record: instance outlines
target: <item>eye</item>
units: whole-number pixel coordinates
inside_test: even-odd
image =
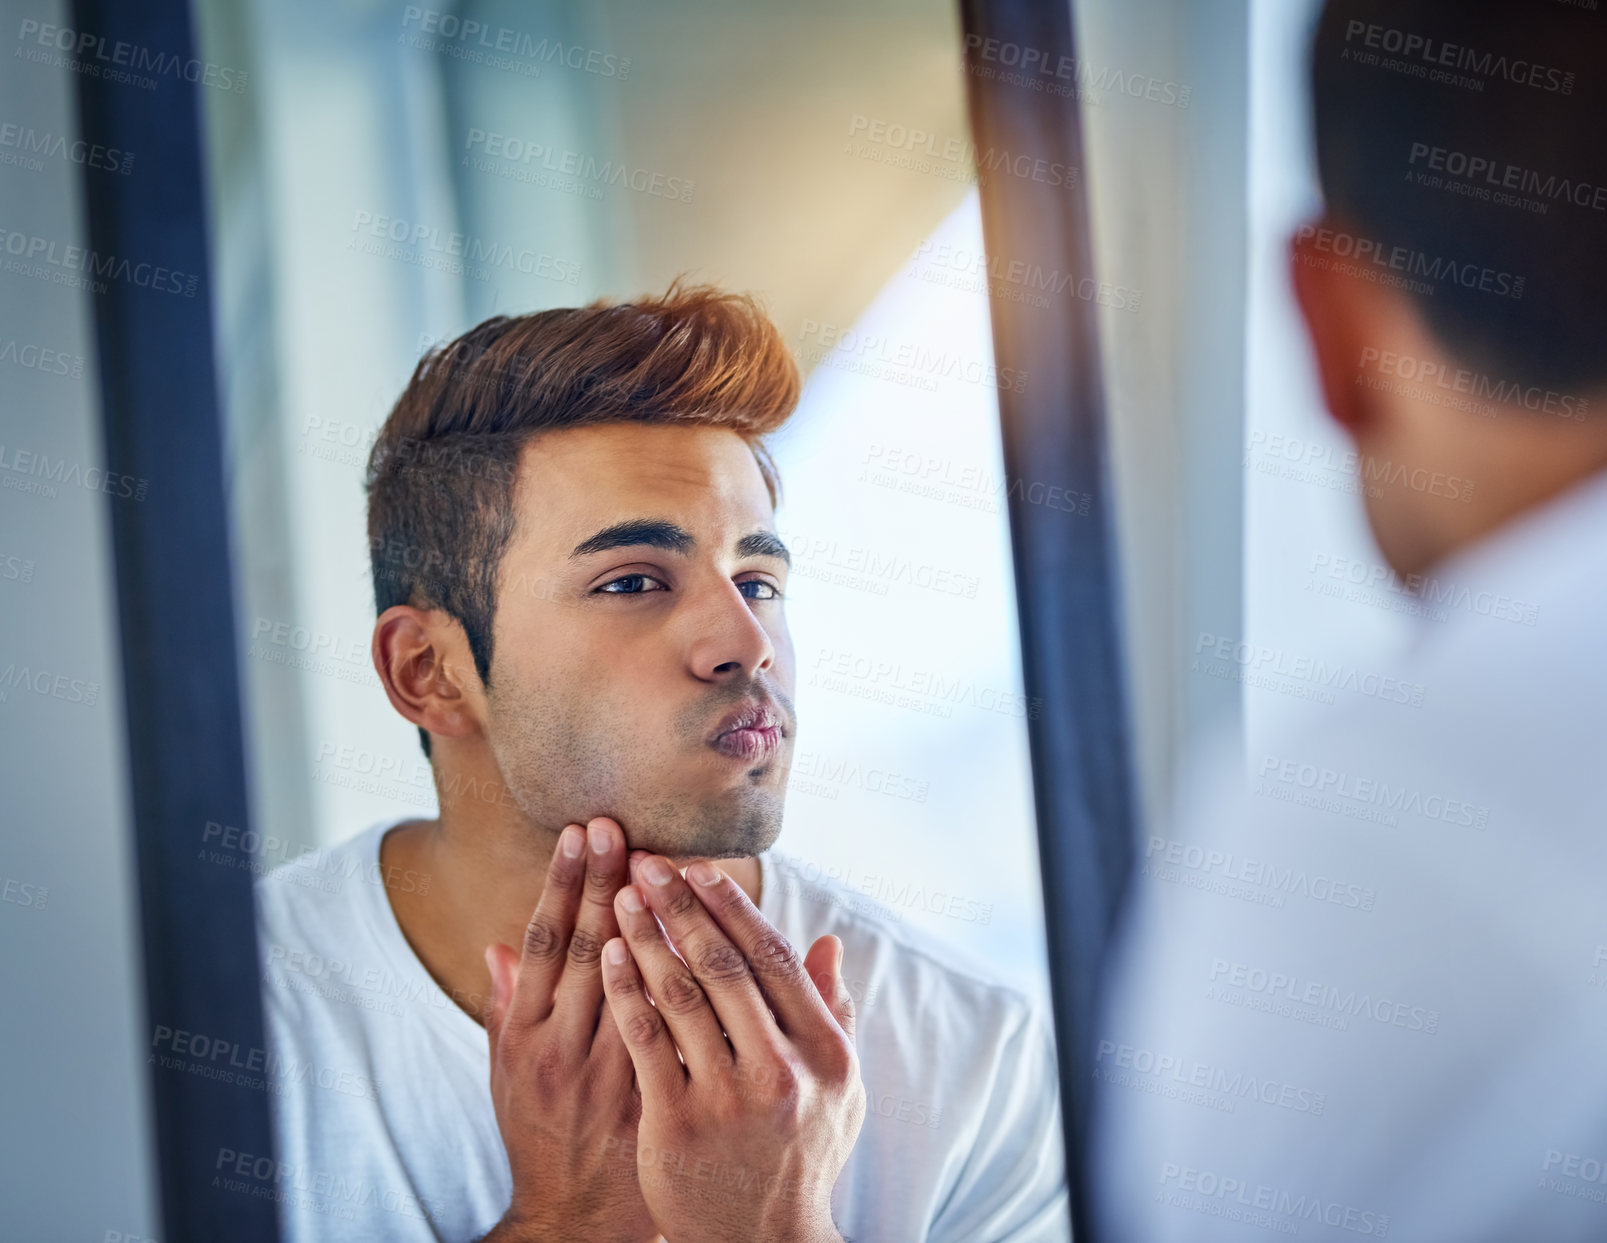
[[[781,598],[781,591],[773,584],[763,579],[750,579],[738,583],[739,590],[744,597],[753,600],[772,600]]]
[[[598,587],[596,591],[611,594],[641,594],[651,591],[668,590],[667,586],[659,580],[643,573],[634,573],[621,576]]]

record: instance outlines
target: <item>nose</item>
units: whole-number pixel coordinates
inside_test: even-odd
[[[702,681],[721,682],[736,677],[750,677],[771,667],[775,659],[775,649],[770,636],[735,583],[726,579],[688,619],[691,634],[688,655],[691,672]]]

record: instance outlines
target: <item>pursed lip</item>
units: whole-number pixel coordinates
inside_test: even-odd
[[[785,733],[779,715],[769,703],[750,699],[738,705],[719,722],[709,743],[712,748],[731,758],[752,762],[767,759],[777,751]]]

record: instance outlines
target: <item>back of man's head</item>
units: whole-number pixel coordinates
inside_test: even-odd
[[[1328,0],[1311,50],[1317,164],[1330,222],[1355,235],[1346,246],[1375,244],[1388,259],[1375,274],[1401,278],[1423,320],[1447,353],[1469,365],[1520,384],[1577,392],[1607,385],[1607,15],[1564,0]]]

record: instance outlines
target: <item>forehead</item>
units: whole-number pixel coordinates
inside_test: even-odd
[[[565,555],[578,542],[608,524],[639,516],[672,519],[691,530],[741,527],[743,531],[774,525],[774,508],[751,447],[736,431],[715,427],[620,423],[545,431],[532,439],[521,451],[515,496],[519,542],[560,548]]]

